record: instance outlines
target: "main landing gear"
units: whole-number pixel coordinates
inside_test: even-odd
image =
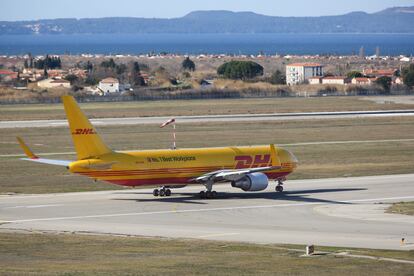
[[[171,190],[167,188],[163,188],[165,187],[162,188],[158,190],[159,189],[155,189],[153,190],[153,194],[155,197],[159,197],[158,196],[162,197],[166,196],[167,197],[171,196]]]
[[[208,181],[208,182],[204,184],[207,190],[208,191],[201,191],[199,194],[200,198],[203,199],[212,199],[217,197],[217,193],[216,191],[212,191],[212,189],[214,182],[210,181]]]
[[[213,199],[217,197],[217,192],[215,191],[210,191],[206,190],[208,191],[201,191],[199,194],[200,198],[203,199]]]
[[[278,184],[275,188],[276,191],[279,192],[283,192],[284,188],[283,189],[283,184],[282,180],[278,180]]]

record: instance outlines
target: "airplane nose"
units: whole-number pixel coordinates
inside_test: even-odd
[[[288,160],[289,158],[289,163],[291,163],[294,170],[296,168],[299,162],[297,158],[291,151],[287,150],[285,150],[287,154]]]

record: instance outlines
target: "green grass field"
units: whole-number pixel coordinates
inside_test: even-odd
[[[320,97],[316,98],[296,98],[228,99],[196,100],[154,101],[121,102],[109,103],[84,103],[80,106],[90,118],[118,117],[157,116],[171,116],[188,115],[227,114],[262,113],[289,112],[346,111],[369,110],[411,109],[414,105],[406,104],[397,104],[393,103],[385,104],[379,104],[362,97]],[[0,110],[0,120],[23,120],[46,119],[64,119],[65,117],[62,104],[27,104],[25,105],[1,105]]]
[[[412,275],[414,265],[364,259],[360,259],[330,255],[323,255],[312,257],[300,257],[304,253],[281,248],[275,245],[257,245],[237,243],[204,241],[196,240],[182,240],[124,237],[92,236],[64,234],[14,234],[0,233],[0,275],[137,275],[316,275]],[[414,251],[406,252],[395,251],[352,249],[351,253],[363,255],[384,256],[410,260],[414,260]],[[341,252],[346,249],[332,248],[323,248],[324,251]]]
[[[397,118],[370,118],[362,119],[294,121],[278,122],[216,123],[188,124],[178,125],[178,146],[182,148],[189,147],[201,147],[270,144],[270,143],[283,144],[297,156],[300,162],[297,172],[291,175],[290,179],[374,175],[408,173],[412,173],[414,165],[414,140],[400,140],[414,138],[414,117],[401,117]],[[120,187],[98,182],[96,183],[86,178],[70,174],[63,168],[25,162],[10,154],[22,154],[14,136],[22,136],[36,153],[51,153],[72,152],[73,148],[68,129],[61,127],[51,128],[19,129],[0,129],[0,193],[39,193],[83,191],[109,189],[119,189]],[[165,148],[170,146],[171,133],[169,129],[161,129],[156,125],[142,125],[140,126],[105,126],[98,129],[107,143],[115,150]],[[75,160],[75,155],[64,155],[44,156],[51,158]],[[355,141],[350,143],[336,143],[339,141]],[[316,143],[306,146],[297,143]],[[387,143],[381,140],[395,140]],[[357,141],[376,141],[367,143]],[[331,144],[322,144],[325,142],[335,142]]]

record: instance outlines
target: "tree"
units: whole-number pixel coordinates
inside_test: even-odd
[[[25,59],[24,63],[24,67],[25,69],[29,68],[29,63],[27,59]]]
[[[278,84],[282,85],[286,84],[286,77],[280,70],[276,70],[278,71],[274,72],[270,78],[270,83],[274,84]]]
[[[363,74],[361,72],[357,71],[350,71],[349,73],[348,71],[347,77],[350,79],[363,77]]]
[[[411,65],[407,67],[402,70],[401,74],[403,78],[404,84],[411,88],[414,87],[414,64],[411,64]]]
[[[90,85],[93,86],[98,84],[100,82],[94,77],[89,75],[85,80],[86,81],[84,81],[86,85]]]
[[[112,68],[112,69],[116,67],[116,64],[114,60],[112,59],[114,58],[111,58],[107,61],[105,61],[101,62],[100,66],[106,68]]]
[[[264,69],[262,66],[257,63],[250,61],[233,61],[222,64],[218,69],[217,74],[225,78],[232,79],[244,79],[242,80],[251,79],[263,75]]]
[[[65,77],[65,79],[71,83],[72,86],[76,81],[78,81],[79,78],[75,75],[74,74],[70,74]]]
[[[383,88],[385,92],[389,92],[391,87],[392,81],[393,80],[389,77],[384,76],[379,78],[375,81],[375,83]]]
[[[92,72],[93,68],[93,64],[88,60],[86,64],[83,66],[84,70],[87,70],[89,73]]]
[[[124,74],[127,70],[127,66],[124,64],[119,64],[121,65],[117,65],[116,68],[116,72],[119,76],[120,75]]]
[[[144,79],[141,74],[141,67],[139,63],[138,62],[134,62],[132,68],[131,78],[130,82],[134,85],[139,86],[145,86],[146,84]]]
[[[182,68],[185,70],[191,71],[195,71],[196,67],[194,62],[188,57],[186,57],[184,61],[182,63]]]

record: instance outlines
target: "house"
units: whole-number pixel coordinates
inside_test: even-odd
[[[384,76],[391,77],[395,76],[395,75],[398,71],[398,69],[364,69],[363,72],[364,75],[369,76],[376,77],[380,77]]]
[[[404,83],[403,78],[399,77],[397,77],[394,81],[395,84],[403,85]]]
[[[309,84],[314,85],[323,83],[322,82],[322,77],[318,76],[314,77],[310,77],[308,80]]]
[[[18,77],[18,72],[11,71],[7,70],[0,70],[0,79],[4,81],[9,81],[16,80]]]
[[[105,94],[115,93],[119,93],[120,92],[119,83],[118,79],[114,78],[105,78],[99,82],[98,88]]]
[[[322,84],[335,84],[344,85],[349,83],[350,82],[348,78],[344,76],[330,76],[322,78]]]
[[[49,79],[42,80],[38,82],[37,83],[38,87],[47,89],[50,88],[60,88],[58,87],[65,88],[71,88],[71,85],[69,81],[61,79],[57,79],[47,78]]]
[[[378,78],[369,78],[365,77],[361,77],[359,78],[353,78],[352,80],[352,84],[359,85],[370,85],[374,83],[377,79]]]
[[[323,67],[321,64],[317,63],[295,63],[286,66],[286,81],[288,85],[295,85],[303,83],[312,77],[323,76]]]
[[[63,79],[66,75],[67,77],[68,72],[64,70],[56,69],[50,69],[52,70],[47,70],[47,73],[49,78],[58,79]]]

